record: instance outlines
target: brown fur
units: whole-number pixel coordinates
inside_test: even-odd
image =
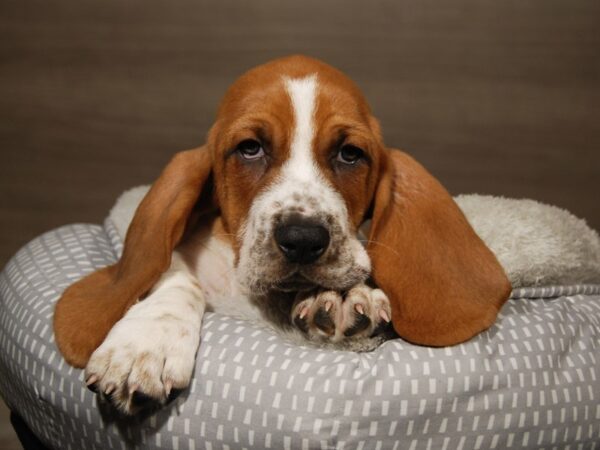
[[[66,360],[74,366],[83,367],[112,327],[135,301],[148,292],[169,265],[172,251],[182,238],[186,225],[191,228],[194,206],[206,208],[212,194],[219,209],[218,229],[223,235],[236,236],[256,195],[273,181],[288,156],[294,117],[282,77],[302,77],[318,73],[319,93],[315,115],[316,138],[314,144],[315,159],[330,182],[343,196],[353,225],[357,227],[364,219],[374,200],[373,226],[368,249],[372,262],[375,281],[390,297],[394,327],[401,336],[412,342],[428,345],[451,345],[465,340],[490,326],[510,290],[510,285],[496,259],[476,235],[450,196],[436,180],[407,155],[386,149],[381,139],[379,127],[359,89],[339,71],[321,62],[300,55],[272,61],[247,72],[234,83],[225,96],[205,147],[180,153],[171,161],[140,205],[126,236],[123,256],[117,264],[97,271],[68,288],[57,304],[54,321],[56,341]],[[231,154],[231,149],[243,139],[256,139],[272,147],[269,166],[257,164],[247,165]],[[340,137],[366,151],[366,159],[351,169],[336,169],[331,165],[332,149]],[[232,248],[237,252],[241,242],[231,237]],[[207,184],[212,175],[215,185]]]
[[[408,155],[396,150],[391,150],[384,165],[375,199],[375,207],[368,249],[372,262],[372,274],[377,285],[388,295],[392,308],[392,319],[396,332],[407,341],[423,345],[438,346],[454,345],[469,339],[492,325],[500,308],[510,294],[511,286],[500,264],[470,226],[463,214],[446,190],[424,168]]]

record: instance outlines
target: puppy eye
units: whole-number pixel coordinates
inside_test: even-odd
[[[346,164],[353,165],[362,158],[364,154],[363,150],[355,146],[351,145],[344,145],[339,151],[336,157],[336,161]]]
[[[236,151],[246,160],[256,160],[262,158],[264,155],[264,150],[259,142],[255,140],[251,139],[246,139],[238,144],[236,147]]]

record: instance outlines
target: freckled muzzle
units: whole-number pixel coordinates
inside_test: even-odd
[[[369,275],[370,263],[363,248],[350,230],[343,200],[330,187],[295,181],[290,185],[290,179],[284,184],[275,185],[257,200],[251,211],[248,224],[244,229],[238,269],[239,278],[249,292],[265,292],[272,289],[284,291],[299,291],[316,287],[335,289],[346,289],[363,280]]]

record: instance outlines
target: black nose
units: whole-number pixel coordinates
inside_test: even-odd
[[[330,240],[329,232],[323,226],[303,221],[296,220],[282,224],[277,227],[274,234],[275,240],[279,248],[289,262],[301,264],[309,264],[314,262],[325,252]]]

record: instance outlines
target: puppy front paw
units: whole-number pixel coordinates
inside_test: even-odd
[[[365,339],[382,333],[389,325],[391,318],[391,309],[388,298],[382,290],[372,288],[363,284],[359,284],[344,294],[329,290],[320,290],[307,294],[302,292],[298,295],[292,308],[291,317],[292,323],[312,340],[335,342],[353,339]]]
[[[120,412],[129,415],[164,405],[175,392],[186,388],[190,382],[195,361],[195,355],[199,341],[199,330],[189,322],[173,317],[149,318],[126,316],[115,325],[103,343],[92,355],[85,369],[85,377],[87,386],[113,405]]]

